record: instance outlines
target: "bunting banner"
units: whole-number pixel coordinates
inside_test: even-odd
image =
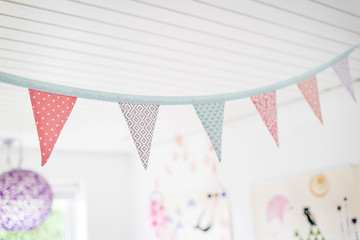
[[[277,119],[276,98],[276,91],[271,92],[267,93],[257,96],[251,98],[252,101],[260,115],[265,124],[273,137],[278,147],[279,147],[278,130],[277,123]]]
[[[29,93],[30,97],[35,120],[40,146],[42,162],[42,166],[44,166],[48,160],[51,154],[55,144],[65,124],[69,117],[77,99],[76,97],[72,97],[68,96],[45,92],[29,89]]]
[[[219,162],[221,162],[221,154],[222,138],[223,120],[224,112],[224,108],[225,102],[209,104],[197,104],[193,105],[198,116],[210,140],[217,155]]]
[[[348,60],[348,57],[345,57],[345,58],[333,65],[332,67],[334,70],[339,79],[351,96],[356,103],[356,99],[351,78]]]
[[[348,61],[349,55],[358,48],[360,44],[357,44],[327,62],[322,64],[311,70],[294,77],[274,83],[249,90],[204,96],[155,96],[135,95],[101,91],[79,88],[39,81],[3,72],[0,72],[0,82],[22,87],[29,90],[40,146],[42,162],[42,166],[46,164],[51,154],[55,144],[71,112],[78,97],[89,99],[118,103],[126,121],[139,156],[145,169],[147,169],[154,130],[160,105],[193,105],[196,112],[211,142],[219,161],[221,161],[222,135],[225,102],[229,101],[250,98],[276,143],[279,147],[276,98],[276,91],[296,84],[318,119],[323,122],[316,76],[331,66],[343,85],[356,102]]]
[[[153,134],[157,118],[158,110],[160,105],[147,105],[137,104],[119,103],[122,112],[126,121],[132,137],[144,168],[147,169],[148,163],[151,147]]]
[[[318,119],[320,120],[321,124],[323,124],[323,122],[322,117],[318,91],[317,82],[316,76],[314,76],[297,84],[304,97],[310,106],[312,110]]]

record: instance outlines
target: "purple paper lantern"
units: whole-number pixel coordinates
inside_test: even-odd
[[[1,227],[8,231],[28,231],[34,229],[44,222],[51,210],[53,195],[50,187],[46,180],[36,173],[28,170],[15,169],[0,175],[0,227]]]

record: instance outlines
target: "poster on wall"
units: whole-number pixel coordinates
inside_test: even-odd
[[[216,192],[212,193],[202,193],[185,195],[163,199],[161,195],[153,196],[151,203],[150,217],[151,223],[157,239],[166,240],[189,240],[193,239],[200,240],[232,240],[232,234],[230,213],[229,200],[227,194],[224,192]]]
[[[359,240],[360,221],[360,169],[359,165],[353,165],[345,168],[297,177],[281,181],[266,183],[257,183],[252,185],[252,204],[254,222],[255,238],[257,240],[322,240]]]

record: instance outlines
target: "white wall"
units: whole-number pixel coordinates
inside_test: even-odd
[[[234,239],[238,240],[242,239],[248,240],[253,238],[251,210],[250,187],[251,183],[264,180],[286,177],[354,163],[360,163],[360,109],[359,104],[355,104],[343,88],[327,93],[322,93],[320,97],[324,122],[323,127],[304,100],[278,108],[280,148],[279,150],[250,102],[248,107],[253,109],[255,115],[236,121],[227,118],[225,109],[225,124],[223,132],[223,158],[222,163],[217,165],[218,176],[226,188],[231,199]],[[173,153],[176,148],[172,140],[176,132],[184,132],[185,128],[168,129],[157,127],[148,171],[142,169],[139,162],[134,161],[134,198],[134,232],[136,240],[155,239],[148,220],[150,192],[156,188],[156,181],[158,181],[158,189],[166,196],[197,191],[204,191],[220,188],[211,168],[202,164],[202,154],[207,153],[207,137],[202,133],[189,136],[184,138],[194,161],[198,164],[196,173],[191,171],[190,162],[173,161]],[[191,107],[183,107],[179,113],[196,115]],[[170,139],[157,144],[157,140],[166,136]],[[156,126],[169,124],[162,121],[161,115]],[[360,85],[358,84],[355,91],[360,99]],[[172,176],[166,175],[166,168],[172,169]],[[168,108],[163,107],[161,114],[166,114]],[[200,121],[195,128],[201,129]],[[277,96],[281,99],[281,90]]]

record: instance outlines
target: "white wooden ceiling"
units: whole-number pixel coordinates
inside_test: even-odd
[[[316,0],[302,1],[274,0],[270,1],[262,0],[243,1],[229,0],[129,0],[116,1],[104,0],[0,0],[0,71],[11,73],[43,81],[85,88],[131,94],[158,95],[203,95],[239,91],[258,87],[286,79],[314,68],[360,42],[360,2],[356,0]],[[4,133],[10,129],[34,128],[27,90],[0,83],[0,127]],[[75,118],[78,123],[70,127],[73,131],[85,132],[90,128],[101,133],[105,124],[110,130],[121,121],[108,119],[122,117],[116,104],[82,100],[77,103],[83,110]],[[317,76],[320,91],[337,86],[339,82],[330,69]],[[278,105],[302,97],[296,86],[279,91]],[[360,50],[350,56],[351,73],[354,80],[360,79]],[[242,102],[229,104],[227,114],[240,114]],[[98,125],[93,122],[86,124],[90,118],[97,119]],[[122,128],[124,135],[128,135],[127,128]],[[118,111],[117,115],[111,115],[113,111]]]

